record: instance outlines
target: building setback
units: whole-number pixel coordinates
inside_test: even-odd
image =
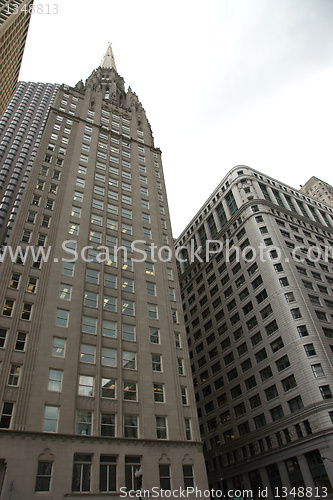
[[[123,78],[117,72],[110,45],[99,67],[85,82],[79,82],[75,88],[61,87],[49,114],[34,164],[9,239],[1,273],[1,416],[0,426],[1,446],[0,459],[3,482],[1,499],[39,498],[42,491],[49,493],[53,500],[69,497],[99,498],[108,492],[120,499],[123,490],[140,488],[135,473],[143,474],[143,489],[179,489],[190,485],[205,490],[207,483],[182,316],[179,309],[180,295],[175,262],[154,261],[150,257],[140,262],[132,262],[132,256],[142,260],[142,254],[130,252],[132,242],[148,253],[150,245],[172,245],[172,237],[160,152],[154,145],[152,131],[138,97],[129,89],[125,91]],[[32,256],[31,248],[50,252],[47,262]],[[12,262],[8,250],[23,247],[26,253]],[[115,253],[121,245],[124,251]]]
[[[293,487],[302,497],[302,487],[307,487],[310,498],[326,495],[332,499],[333,469],[333,375],[332,368],[333,336],[333,210],[286,185],[246,166],[237,166],[230,171],[176,241],[176,249],[180,256],[179,269],[182,299],[199,420],[210,486],[216,488],[223,484],[225,490],[252,489],[254,499],[261,498],[259,491],[267,488],[267,498],[279,498],[283,491],[293,496]],[[191,259],[191,247],[203,260]],[[207,247],[212,252],[205,257]]]
[[[321,202],[333,207],[333,187],[329,184],[323,181],[316,177],[312,176],[301,188],[300,191],[312,197]]]
[[[32,167],[43,132],[49,111],[54,101],[59,85],[28,82],[19,82],[12,98],[0,119],[0,242],[0,247],[7,244],[10,232]]]
[[[15,90],[18,80],[19,74],[31,16],[31,10],[33,7],[33,0],[1,0],[0,3],[0,94],[0,116],[1,116]]]

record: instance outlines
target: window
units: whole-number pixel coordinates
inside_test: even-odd
[[[318,363],[311,365],[311,366],[313,373],[314,377],[317,378],[325,376],[324,370],[323,369],[320,363]]]
[[[89,492],[90,490],[91,469],[92,459],[92,455],[74,454],[73,470],[72,481],[72,492]]]
[[[68,311],[61,309],[57,309],[56,325],[62,327],[67,327],[68,325],[69,315],[69,311]]]
[[[9,375],[8,381],[8,385],[17,386],[19,385],[19,379],[21,367],[20,365],[11,365]]]
[[[49,373],[48,390],[51,391],[57,392],[61,392],[62,378],[62,371],[53,369],[50,369]]]
[[[134,415],[124,415],[124,437],[127,438],[137,438],[138,436],[138,417]]]
[[[27,334],[23,332],[18,332],[17,335],[15,345],[15,350],[22,351],[26,350],[25,349],[25,346]]]
[[[305,344],[304,347],[306,353],[308,357],[316,355],[316,351],[313,344],[311,343],[309,344]]]
[[[184,487],[187,488],[191,488],[194,486],[194,482],[193,467],[192,465],[183,465],[183,471]]]
[[[156,304],[154,304],[148,303],[148,317],[152,319],[158,319],[158,308]]]
[[[278,337],[275,341],[270,344],[271,348],[273,353],[277,352],[278,350],[284,347],[284,345],[283,341],[281,337]]]
[[[114,312],[116,312],[117,306],[116,300],[118,300],[114,297],[108,296],[104,296],[103,301],[103,309],[107,311]]]
[[[177,310],[172,309],[172,321],[174,324],[178,324],[178,314]]]
[[[161,355],[157,354],[152,354],[152,370],[157,372],[161,372],[162,370],[162,359]]]
[[[325,386],[320,386],[319,389],[323,399],[325,400],[333,398],[332,397],[332,393],[329,385],[323,385]]]
[[[284,356],[280,358],[276,361],[276,365],[278,372],[282,371],[291,365],[289,359],[287,355],[284,355]]]
[[[43,427],[43,432],[56,432],[57,428],[58,412],[58,407],[54,406],[45,406],[44,420]]]
[[[162,490],[171,490],[171,482],[170,469],[170,465],[159,464],[159,468],[160,488]]]
[[[291,314],[293,318],[294,319],[298,319],[302,317],[302,315],[299,308],[296,308],[291,310]]]
[[[265,393],[267,401],[269,401],[277,397],[278,396],[278,392],[276,387],[277,386],[273,385],[266,389],[265,388]]]
[[[278,405],[278,406],[270,410],[270,414],[271,414],[272,421],[275,421],[283,417],[284,415],[283,409],[281,405]]]
[[[181,387],[181,395],[182,403],[183,405],[187,405],[188,404],[187,393],[187,388],[185,387]]]
[[[80,410],[77,413],[76,434],[81,435],[91,435],[92,418],[92,414],[90,411]]]
[[[4,347],[7,333],[7,330],[1,328],[0,331],[0,348],[3,348]]]
[[[113,414],[102,413],[101,416],[101,436],[112,437],[116,436],[115,435],[115,415]]]
[[[184,359],[178,358],[178,374],[180,375],[184,375],[184,371],[183,360]]]
[[[114,379],[104,378],[102,378],[102,397],[113,399],[116,397],[115,389],[115,385],[116,383]]]
[[[63,284],[61,284],[60,287],[60,291],[59,298],[65,300],[71,300],[71,293],[72,289],[71,285]]]
[[[136,368],[136,353],[127,351],[123,351],[123,365],[122,363],[123,368],[135,370]]]
[[[65,275],[72,276],[74,275],[74,263],[66,262],[64,262],[63,270],[63,274]]]
[[[101,455],[100,458],[100,464],[99,487],[100,492],[111,492],[116,491],[117,487],[117,456]]]
[[[95,363],[95,346],[92,345],[82,344],[81,345],[80,360],[81,362],[90,363]]]
[[[104,366],[115,367],[116,365],[116,351],[115,349],[103,347],[102,350],[102,365]]]
[[[286,392],[297,386],[296,380],[294,376],[295,375],[290,375],[290,376],[286,378],[281,381],[284,391]]]
[[[154,265],[153,263],[145,262],[145,264],[146,274],[153,275],[154,275]]]
[[[150,327],[152,328],[149,329],[150,333],[150,342],[153,343],[159,344],[160,342],[160,336],[159,329]]]
[[[288,401],[289,408],[291,413],[292,413],[301,409],[304,407],[301,397],[302,396],[298,396]],[[302,436],[297,436],[300,437]]]
[[[86,291],[84,294],[84,305],[88,307],[97,308],[98,300],[98,295],[97,293],[89,292]]]
[[[94,377],[90,376],[80,375],[79,378],[78,394],[84,396],[93,396],[94,381]]]
[[[20,277],[21,275],[14,273],[13,273],[11,277],[11,281],[10,282],[9,287],[14,289],[18,289]]]
[[[167,439],[167,432],[166,417],[156,416],[156,431],[157,439]]]
[[[38,464],[35,487],[35,491],[50,491],[50,486],[52,474],[53,461],[39,461]]]
[[[14,300],[8,299],[6,299],[5,302],[2,314],[6,316],[11,316],[13,311],[14,304]]]
[[[123,398],[124,400],[133,401],[137,401],[137,384],[133,382],[128,382],[124,381],[123,384]]]
[[[125,485],[127,489],[128,490],[132,490],[138,487],[138,481],[135,475],[136,471],[140,469],[140,465],[141,461],[140,457],[130,456],[125,456]]]
[[[300,336],[301,337],[307,336],[309,335],[306,325],[300,325],[302,326],[298,326],[297,329]]]
[[[0,429],[9,429],[12,417],[14,405],[14,403],[10,402],[4,402],[3,405],[0,421]]]
[[[157,402],[163,403],[164,401],[164,388],[163,384],[155,383],[153,385],[154,397],[154,401]]]

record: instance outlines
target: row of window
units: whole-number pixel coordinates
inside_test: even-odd
[[[75,453],[73,458],[72,489],[73,492],[90,492],[93,478],[93,461],[96,460],[92,454]],[[117,492],[120,487],[118,477],[119,457],[115,455],[99,455],[99,492]],[[141,457],[135,456],[125,456],[124,465],[124,472],[125,482],[123,486],[128,491],[141,490],[142,484],[142,480]],[[48,492],[52,491],[52,481],[54,474],[54,462],[47,460],[39,460],[38,464],[35,487],[35,491],[40,492]],[[158,467],[159,475],[159,488],[162,490],[171,490],[172,486],[171,465],[167,464],[159,463]],[[194,481],[193,466],[184,464],[182,467],[183,480],[185,489],[194,486]]]
[[[329,480],[324,463],[319,450],[313,450],[298,458],[295,456],[287,459],[282,462],[270,464],[265,467],[271,490],[274,496],[282,493],[284,486],[296,498],[302,498],[314,494],[318,496],[325,496],[333,491],[332,486]],[[256,469],[248,473],[250,483],[255,499],[261,490],[265,489],[267,485],[261,476],[260,470]],[[232,486],[236,490],[245,491],[244,479],[243,474],[232,477]],[[283,473],[286,474],[290,483],[290,487],[283,482]],[[311,486],[306,489],[306,484],[309,484],[308,479],[309,471],[312,478]],[[301,465],[305,457],[307,466],[306,470]],[[311,487],[313,483],[316,487]]]

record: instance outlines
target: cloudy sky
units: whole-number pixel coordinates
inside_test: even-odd
[[[38,81],[74,85],[81,79],[85,80],[99,64],[108,44],[112,42],[118,71],[142,102],[153,130],[156,146],[161,147],[174,235],[178,236],[229,170],[236,165],[248,165],[297,188],[314,174],[333,185],[332,121],[333,117],[333,0],[209,0],[205,2],[194,0],[103,0],[86,3],[78,0],[56,0],[56,4],[35,0],[43,12],[32,16],[20,77],[23,81]]]

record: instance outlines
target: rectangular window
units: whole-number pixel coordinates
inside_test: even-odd
[[[115,437],[115,415],[113,414],[102,413],[101,416],[101,436],[110,437]]]
[[[102,334],[107,337],[114,338],[116,337],[116,323],[113,321],[107,320],[103,320],[103,329]]]
[[[166,417],[156,416],[156,431],[157,439],[167,439],[167,430]]]
[[[158,319],[158,308],[156,304],[152,304],[148,303],[148,317],[152,319]]]
[[[73,468],[72,483],[72,492],[89,492],[90,490],[91,471],[92,459],[92,455],[85,455],[76,453],[74,456]]]
[[[60,370],[50,369],[49,372],[48,390],[51,391],[57,392],[61,392],[62,378],[62,371]]]
[[[116,381],[113,379],[106,378],[102,378],[102,397],[113,399],[115,399],[116,395]]]
[[[81,344],[80,361],[81,362],[89,363],[94,364],[95,362],[95,346],[91,345],[83,344]]]
[[[11,365],[9,375],[8,381],[8,385],[17,386],[19,385],[19,379],[21,368],[21,366],[19,365]]]
[[[184,485],[185,489],[188,488],[193,488],[194,486],[194,481],[193,466],[191,465],[183,465],[183,473]]]
[[[137,438],[138,436],[138,417],[135,415],[124,415],[124,437],[127,438]]]
[[[99,491],[104,492],[112,492],[117,490],[117,457],[108,455],[100,455],[100,463],[99,486]]]
[[[65,357],[65,347],[66,343],[65,339],[54,337],[53,339],[52,356],[64,358],[62,357]]]
[[[161,372],[162,370],[162,356],[158,354],[152,354],[152,370],[157,372]]]
[[[123,368],[135,370],[136,368],[136,353],[134,352],[127,351],[123,351],[123,362],[122,364]]]
[[[153,343],[159,344],[160,342],[160,336],[159,329],[150,327],[152,328],[149,329],[150,333],[150,342]]]
[[[3,405],[0,421],[0,429],[9,429],[10,427],[13,412],[14,404],[15,403],[9,402],[4,402]]]
[[[137,401],[137,384],[134,382],[128,382],[124,381],[123,384],[123,399],[129,401]]]
[[[76,433],[78,435],[91,435],[92,417],[92,412],[90,411],[80,410],[77,412]]]
[[[57,430],[58,411],[58,407],[54,406],[45,406],[44,420],[43,427],[43,432],[56,432]]]
[[[154,401],[156,402],[163,403],[164,401],[164,388],[163,384],[154,383],[153,385],[154,393]]]
[[[38,464],[35,487],[35,491],[39,492],[46,492],[50,491],[50,487],[52,474],[53,461],[39,461]]]
[[[93,396],[94,384],[94,377],[90,376],[80,375],[79,378],[78,395],[85,396]]]
[[[134,325],[124,324],[122,326],[122,339],[125,340],[131,341],[135,341],[135,327]]]

